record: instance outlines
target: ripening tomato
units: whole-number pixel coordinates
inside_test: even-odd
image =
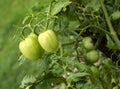
[[[85,37],[82,42],[85,49],[89,51],[93,49],[94,47],[94,45],[93,45],[91,37]]]
[[[86,61],[90,63],[94,63],[98,61],[99,57],[99,52],[95,50],[93,50],[89,51],[86,55]]]
[[[47,30],[45,31],[39,35],[38,40],[43,49],[48,52],[52,52],[56,51],[58,47],[58,43],[57,38],[55,34],[52,30]]]
[[[26,39],[22,41],[19,43],[19,48],[22,54],[27,58],[32,60],[36,60],[42,57],[42,56],[44,52],[43,48],[41,47],[38,41],[38,39],[37,35],[36,35],[33,33],[31,33],[28,37],[24,38]]]

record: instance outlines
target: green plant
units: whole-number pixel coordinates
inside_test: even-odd
[[[80,0],[82,1],[74,0],[53,0],[49,1],[45,0],[44,4],[38,3],[32,7],[32,15],[28,16],[31,18],[25,17],[23,27],[21,27],[22,30],[27,27],[29,29],[33,32],[39,35],[38,40],[42,48],[46,51],[43,55],[43,57],[39,61],[40,65],[35,82],[31,84],[31,88],[32,87],[40,89],[49,89],[57,87],[63,89],[106,89],[110,88],[111,89],[113,86],[113,79],[115,80],[114,83],[119,86],[120,81],[116,78],[119,78],[120,74],[119,64],[119,60],[115,60],[120,58],[119,57],[119,50],[120,46],[119,35],[114,29],[116,29],[116,25],[113,25],[117,22],[112,22],[112,20],[108,16],[112,13],[110,8],[114,9],[112,6],[114,2],[116,8],[120,8],[118,3],[117,5],[117,3],[113,1],[101,0]],[[23,87],[28,89],[28,86]],[[48,30],[44,30],[44,29],[48,29]],[[113,20],[116,21],[118,20]],[[58,45],[59,42],[59,47]]]

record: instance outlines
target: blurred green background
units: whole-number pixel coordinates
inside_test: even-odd
[[[16,27],[20,25],[21,23],[21,22],[26,14],[27,12],[28,14],[29,10],[34,4],[37,0],[0,0],[0,89],[18,89],[21,82],[26,73],[31,73],[36,70],[32,69],[32,68],[34,64],[29,63],[25,64],[19,65],[18,60],[19,51],[18,48],[18,44],[19,40],[14,40],[13,37],[15,33],[16,29]]]

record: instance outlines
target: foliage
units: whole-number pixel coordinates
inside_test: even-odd
[[[46,29],[52,29],[55,33],[57,36],[59,42],[59,46],[57,50],[53,53],[45,52],[41,59],[37,61],[34,62],[39,63],[39,69],[35,74],[35,76],[29,77],[25,77],[21,83],[21,87],[23,85],[22,89],[77,89],[111,89],[115,86],[116,86],[120,87],[120,68],[118,64],[119,60],[115,62],[112,61],[112,57],[110,57],[106,56],[104,52],[99,49],[99,44],[102,43],[102,39],[106,39],[106,41],[105,48],[106,46],[109,50],[113,50],[111,55],[115,53],[120,47],[120,43],[119,39],[120,35],[118,31],[120,26],[119,22],[120,22],[119,14],[114,11],[116,11],[120,10],[120,1],[118,0],[83,0],[44,0],[44,1],[36,3],[31,9],[31,13],[26,16],[23,20],[23,24],[19,28],[18,26],[19,33],[15,34],[18,40],[21,37],[29,35],[31,32],[36,34],[37,35],[42,34],[42,32]],[[99,56],[100,56],[98,61],[94,63],[90,63],[86,62],[86,55],[88,52],[82,43],[84,38],[89,35],[92,38],[94,46],[91,50],[96,50],[99,52]],[[20,59],[20,63],[24,63],[23,60],[26,57],[21,57]],[[91,66],[96,66],[95,70],[91,69]],[[94,57],[97,54],[93,54],[95,55],[90,57],[90,58]],[[96,72],[97,68],[100,73]],[[117,58],[119,58],[119,54],[117,54]],[[98,60],[98,53],[95,61],[97,57]],[[97,76],[94,74],[97,73]],[[30,62],[33,63],[33,61]],[[36,68],[36,66],[33,67]],[[50,39],[49,42],[50,43]]]

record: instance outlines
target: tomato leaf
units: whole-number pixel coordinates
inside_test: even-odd
[[[51,15],[55,15],[60,12],[60,11],[71,3],[69,0],[58,0],[58,1],[53,3],[51,9]]]
[[[79,27],[80,24],[79,21],[75,20],[77,21],[69,21],[69,26],[67,27],[71,30],[73,30]]]
[[[92,9],[93,12],[95,12],[99,10],[100,9],[100,5],[98,1],[99,0],[81,0],[80,2],[84,5],[88,12],[90,8],[91,9]]]
[[[120,11],[116,11],[111,14],[111,18],[114,20],[120,19]]]
[[[25,62],[26,58],[25,59],[24,55],[21,55],[18,60],[19,65],[21,65]]]
[[[90,0],[90,1],[86,6],[85,8],[89,9],[87,8],[92,8],[94,12],[97,12],[99,10],[100,6],[100,3],[99,5],[98,0]]]
[[[42,73],[43,72],[47,72],[45,73],[49,72],[49,64],[48,59],[49,58],[45,57],[41,60],[40,61],[40,72]]]
[[[115,49],[116,47],[115,43],[113,42],[111,38],[107,35],[106,34],[107,41],[107,45],[106,46],[110,49]]]
[[[81,77],[89,76],[91,74],[87,73],[84,72],[82,73],[70,74],[69,78],[68,76],[67,79],[67,80],[71,82],[74,81],[75,82],[76,81],[77,83],[78,79],[79,81]]]
[[[31,75],[30,77],[30,75],[26,75],[23,79],[21,83],[20,88],[22,88],[31,89],[31,88],[36,81],[36,78],[35,77]]]

